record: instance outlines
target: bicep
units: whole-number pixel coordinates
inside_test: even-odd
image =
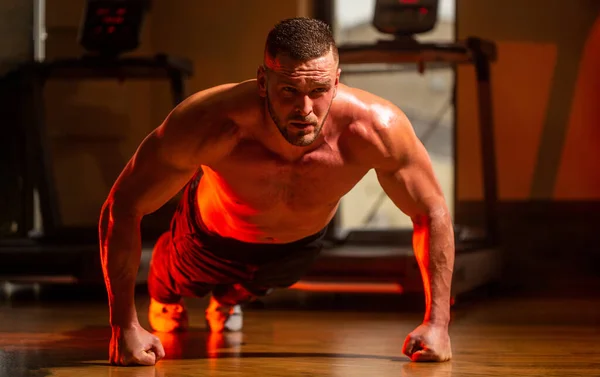
[[[109,197],[109,201],[123,211],[142,216],[154,212],[179,192],[197,170],[197,166],[190,163],[194,150],[183,145],[179,146],[175,145],[176,141],[164,135],[160,128],[147,135],[114,184]]]
[[[414,219],[419,216],[430,216],[441,211],[446,212],[446,205],[440,185],[435,175],[431,161],[425,148],[419,140],[415,138],[410,144],[400,162],[391,168],[376,169],[378,180],[383,189],[394,204],[408,216]]]

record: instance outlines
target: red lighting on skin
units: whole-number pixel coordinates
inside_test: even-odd
[[[427,261],[429,258],[429,241],[430,237],[429,226],[420,222],[416,222],[414,228],[413,247],[419,261]],[[428,264],[424,263],[419,263],[419,267],[423,278],[425,299],[426,303],[425,316],[425,321],[429,320],[431,316],[431,308],[432,304],[431,291],[431,284]]]

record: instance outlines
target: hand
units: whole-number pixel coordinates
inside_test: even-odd
[[[433,361],[440,362],[452,359],[451,343],[448,332],[447,326],[438,326],[430,324],[422,324],[407,336],[403,348],[403,353],[409,357],[413,361]]]
[[[124,366],[131,365],[153,365],[165,356],[164,350],[159,338],[153,335],[138,325],[126,328],[118,327],[113,327],[109,353],[111,364]]]

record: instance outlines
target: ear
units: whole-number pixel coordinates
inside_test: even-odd
[[[262,65],[258,67],[257,72],[257,82],[258,92],[261,97],[266,97],[267,86],[266,79],[266,72],[263,66]]]

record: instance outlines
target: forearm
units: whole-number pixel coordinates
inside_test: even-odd
[[[413,219],[414,227],[413,245],[422,276],[425,294],[426,306],[424,322],[439,325],[448,326],[450,319],[450,303],[452,276],[454,264],[455,251],[453,225],[450,216],[446,210],[442,213],[434,214],[430,216],[421,216]]]
[[[138,324],[137,313],[135,307],[135,284],[140,262],[141,254],[140,217],[122,210],[116,210],[114,205],[109,201],[103,208],[99,224],[101,260],[105,283],[108,295],[111,326],[128,327]]]

